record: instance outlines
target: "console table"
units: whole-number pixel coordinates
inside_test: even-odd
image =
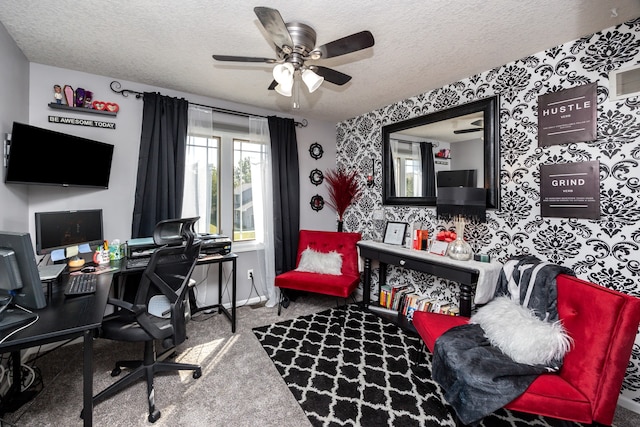
[[[502,267],[501,263],[496,262],[484,263],[471,260],[467,261],[457,261],[444,256],[432,254],[425,251],[414,250],[395,245],[371,241],[361,241],[357,244],[364,261],[364,295],[363,300],[366,307],[370,304],[371,268],[372,260],[379,260],[380,274],[378,286],[379,292],[381,286],[386,283],[386,275],[387,265],[394,265],[409,269],[426,273],[459,283],[460,295],[460,316],[471,317],[472,296],[476,287],[479,298],[474,299],[476,303],[484,303],[488,301],[487,296],[492,296]]]

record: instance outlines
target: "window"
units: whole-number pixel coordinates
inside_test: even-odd
[[[257,216],[263,215],[263,176],[262,171],[267,161],[267,147],[262,138],[251,137],[249,129],[249,118],[210,112],[198,107],[190,107],[189,125],[187,145],[183,216],[200,216],[200,220],[196,225],[199,232],[222,234],[231,237],[234,242],[254,242],[262,233],[263,220]]]

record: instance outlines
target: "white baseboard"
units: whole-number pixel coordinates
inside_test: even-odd
[[[640,403],[634,401],[628,397],[624,396],[625,395],[620,395],[617,404],[622,407],[629,410],[634,412],[640,414]]]

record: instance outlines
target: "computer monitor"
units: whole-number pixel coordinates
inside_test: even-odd
[[[36,245],[36,250],[38,254],[43,255],[51,252],[54,250],[82,244],[96,245],[100,245],[104,242],[103,230],[102,209],[95,209],[93,210],[59,211],[55,212],[35,212]]]
[[[46,300],[41,280],[39,274],[30,234],[26,232],[18,232],[0,231],[0,248],[13,251],[21,280],[21,287],[18,285],[14,285],[14,296],[13,302],[21,306],[32,309],[40,309],[46,307]]]

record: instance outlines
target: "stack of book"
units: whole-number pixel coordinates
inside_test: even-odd
[[[449,303],[436,300],[428,296],[422,295],[416,292],[413,286],[404,284],[396,285],[385,285],[381,287],[379,303],[382,307],[392,310],[398,311],[399,315],[405,316],[411,322],[414,311],[424,311],[456,316],[459,315],[459,308]]]

